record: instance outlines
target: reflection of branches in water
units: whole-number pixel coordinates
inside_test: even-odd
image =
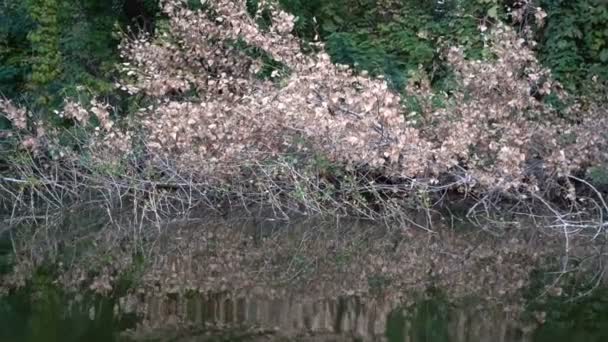
[[[463,341],[467,340],[482,341],[496,340],[503,341],[515,341],[512,336],[520,336],[517,341],[527,341],[533,329],[525,329],[526,325],[491,304],[485,307],[466,305],[455,306],[439,298],[431,298],[407,304],[379,298],[352,296],[321,299],[301,298],[268,298],[261,296],[243,296],[224,293],[210,293],[191,297],[188,301],[148,295],[134,305],[139,308],[144,308],[141,313],[146,323],[142,329],[130,333],[130,337],[134,338],[161,334],[169,318],[180,327],[196,327],[206,324],[208,330],[218,326],[217,335],[239,329],[247,328],[251,331],[268,334],[264,340],[279,340],[324,341],[361,340],[368,341],[386,338],[397,341],[409,338],[415,341],[428,341],[433,335],[443,341]],[[189,340],[200,335],[197,330],[191,330],[183,340]],[[182,329],[182,337],[189,329]],[[308,335],[309,339],[298,339]],[[521,330],[526,330],[521,337]]]

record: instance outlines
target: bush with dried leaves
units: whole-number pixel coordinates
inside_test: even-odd
[[[499,24],[484,30],[486,49],[494,55],[490,60],[467,60],[458,46],[447,49],[445,57],[455,71],[460,87],[450,96],[434,93],[424,79],[407,87],[407,93],[425,103],[422,113],[406,113],[402,96],[390,89],[384,79],[368,77],[345,66],[332,64],[321,43],[317,44],[320,52],[305,54],[300,50],[300,41],[292,33],[295,17],[281,10],[275,1],[259,1],[258,17],[263,9],[272,16],[272,25],[262,30],[248,11],[245,1],[216,0],[207,2],[203,9],[191,10],[183,0],[162,0],[161,4],[170,24],[155,37],[144,36],[125,38],[120,47],[124,77],[118,86],[131,94],[144,94],[153,104],[137,111],[147,155],[154,160],[171,160],[177,168],[202,177],[236,181],[241,180],[243,166],[262,162],[306,148],[348,169],[369,170],[396,180],[412,180],[432,184],[439,182],[482,191],[539,190],[552,181],[606,161],[608,123],[604,109],[598,105],[587,108],[569,107],[576,122],[563,119],[540,99],[551,93],[567,96],[539,64],[528,41],[506,26]],[[65,115],[83,124],[90,117],[97,117],[101,129],[93,144],[104,158],[119,157],[132,150],[133,128],[119,129],[114,126],[107,107],[94,102],[88,109],[67,101]],[[260,49],[289,69],[287,74],[273,73],[271,79],[256,77],[263,63],[240,50],[238,42]],[[3,109],[16,128],[27,128],[22,111],[4,101]],[[434,98],[443,98],[447,104],[440,107],[432,104]]]
[[[347,67],[332,64],[326,53],[302,54],[297,38],[291,34],[294,18],[270,2],[262,4],[271,10],[273,21],[268,31],[259,29],[254,18],[249,15],[244,2],[211,1],[212,10],[192,11],[181,1],[164,1],[164,9],[171,21],[170,30],[154,40],[147,37],[124,41],[121,53],[129,62],[123,67],[129,81],[123,86],[131,92],[142,92],[156,99],[156,105],[140,112],[149,140],[148,146],[154,155],[175,158],[181,167],[199,170],[201,175],[209,174],[239,177],[239,165],[287,153],[295,140],[303,138],[319,153],[329,157],[334,162],[354,168],[372,169],[390,177],[428,180],[450,175],[459,179],[462,185],[505,190],[523,188],[536,189],[539,183],[555,175],[563,176],[605,160],[606,137],[599,128],[608,126],[602,108],[589,108],[586,112],[572,107],[581,117],[577,124],[564,120],[539,99],[553,92],[566,96],[551,79],[550,73],[539,65],[529,43],[508,27],[498,24],[485,34],[486,47],[495,57],[490,61],[467,60],[459,47],[451,47],[445,55],[460,81],[460,90],[450,96],[450,104],[442,108],[429,108],[422,116],[422,123],[409,120],[400,95],[390,90],[385,80],[356,73]],[[261,65],[233,46],[238,39],[265,51],[292,71],[280,82],[263,81],[255,76]],[[408,87],[409,95],[420,96],[423,102],[440,95],[419,84]],[[186,92],[196,93],[196,101],[174,98]]]

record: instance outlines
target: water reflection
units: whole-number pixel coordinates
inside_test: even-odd
[[[501,310],[489,310],[474,305],[458,307],[450,305],[441,298],[424,299],[409,307],[402,307],[397,303],[380,299],[365,299],[357,297],[347,297],[314,301],[307,301],[300,298],[280,299],[263,299],[252,297],[233,298],[224,294],[217,294],[212,296],[192,296],[181,298],[164,297],[147,300],[150,304],[145,312],[146,319],[145,324],[149,327],[161,327],[167,323],[194,326],[200,326],[206,323],[226,325],[236,324],[261,327],[275,330],[275,335],[287,338],[293,338],[299,336],[316,336],[318,340],[344,339],[355,341],[423,341],[427,342],[442,341],[532,341],[530,332],[526,333]]]
[[[55,291],[50,290],[37,293],[33,295],[22,293],[0,299],[0,341],[11,342],[63,342],[80,341],[107,342],[116,340],[118,329],[123,327],[115,318],[113,311],[113,301],[105,299],[95,299],[89,298],[79,303],[74,302],[70,305],[64,296]]]
[[[280,341],[289,340],[312,341],[371,341],[428,342],[543,341],[608,341],[607,317],[597,317],[598,322],[574,324],[571,317],[553,320],[535,330],[528,329],[501,310],[492,310],[476,304],[453,306],[439,295],[423,298],[407,308],[392,301],[351,297],[321,300],[257,298],[253,296],[234,297],[226,294],[174,296],[124,297],[117,301],[95,297],[72,298],[66,296],[50,287],[33,293],[20,293],[0,299],[0,341],[12,342],[73,341],[177,341],[236,341],[235,331],[252,331],[243,328],[258,327],[255,334],[240,333],[238,341]],[[136,323],[129,311],[138,311],[140,330],[126,335],[120,333]],[[223,327],[222,332],[210,333],[210,327]],[[589,308],[569,309],[568,314]]]

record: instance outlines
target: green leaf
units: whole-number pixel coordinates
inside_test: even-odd
[[[330,21],[326,21],[328,22],[323,23],[322,28],[325,32],[334,32],[337,30],[337,26],[332,22]]]
[[[559,49],[563,49],[569,46],[570,45],[568,41],[564,40],[560,40],[557,42],[557,46]]]
[[[604,63],[608,62],[608,49],[604,49],[600,52],[599,57],[600,61],[603,63]]]
[[[488,17],[495,19],[498,19],[498,7],[499,6],[495,5],[491,7],[487,12]]]

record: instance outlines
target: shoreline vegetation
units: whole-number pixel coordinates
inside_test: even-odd
[[[42,102],[13,96],[0,98],[0,295],[9,299],[25,289],[35,296],[49,291],[70,297],[78,294],[111,300],[111,315],[135,317],[139,328],[132,336],[150,329],[191,325],[212,306],[210,329],[229,330],[242,323],[250,305],[241,303],[247,298],[266,308],[268,317],[297,306],[293,326],[313,333],[312,325],[328,325],[321,335],[373,326],[371,335],[382,335],[395,318],[399,337],[416,319],[418,303],[443,298],[437,313],[453,330],[440,330],[454,340],[465,341],[461,326],[477,320],[459,312],[455,302],[483,317],[470,301],[504,315],[481,327],[477,339],[499,330],[504,340],[528,340],[548,322],[563,322],[552,313],[566,310],[562,303],[605,302],[608,174],[608,88],[600,72],[585,84],[582,68],[591,73],[608,60],[598,56],[608,48],[599,35],[594,46],[576,45],[591,57],[574,73],[557,66],[552,52],[554,19],[574,15],[549,1],[448,1],[440,10],[426,2],[413,9],[393,1],[379,1],[362,9],[374,16],[365,32],[357,20],[351,32],[332,6],[344,6],[340,15],[358,17],[357,8],[345,11],[347,0],[306,6],[299,1],[204,1],[160,0],[142,10],[143,26],[114,30],[112,77],[94,85],[75,87],[76,92],[51,93],[52,81],[61,79],[61,30],[52,29],[60,19],[44,20],[36,10],[30,16],[36,23],[32,49],[39,55],[27,89],[45,89]],[[37,0],[50,14],[59,10],[56,0]],[[277,333],[270,318],[259,328]],[[384,46],[395,40],[411,49]],[[591,315],[604,316],[604,308],[594,308]],[[256,341],[245,328],[242,339]],[[407,24],[408,16],[421,18]]]

